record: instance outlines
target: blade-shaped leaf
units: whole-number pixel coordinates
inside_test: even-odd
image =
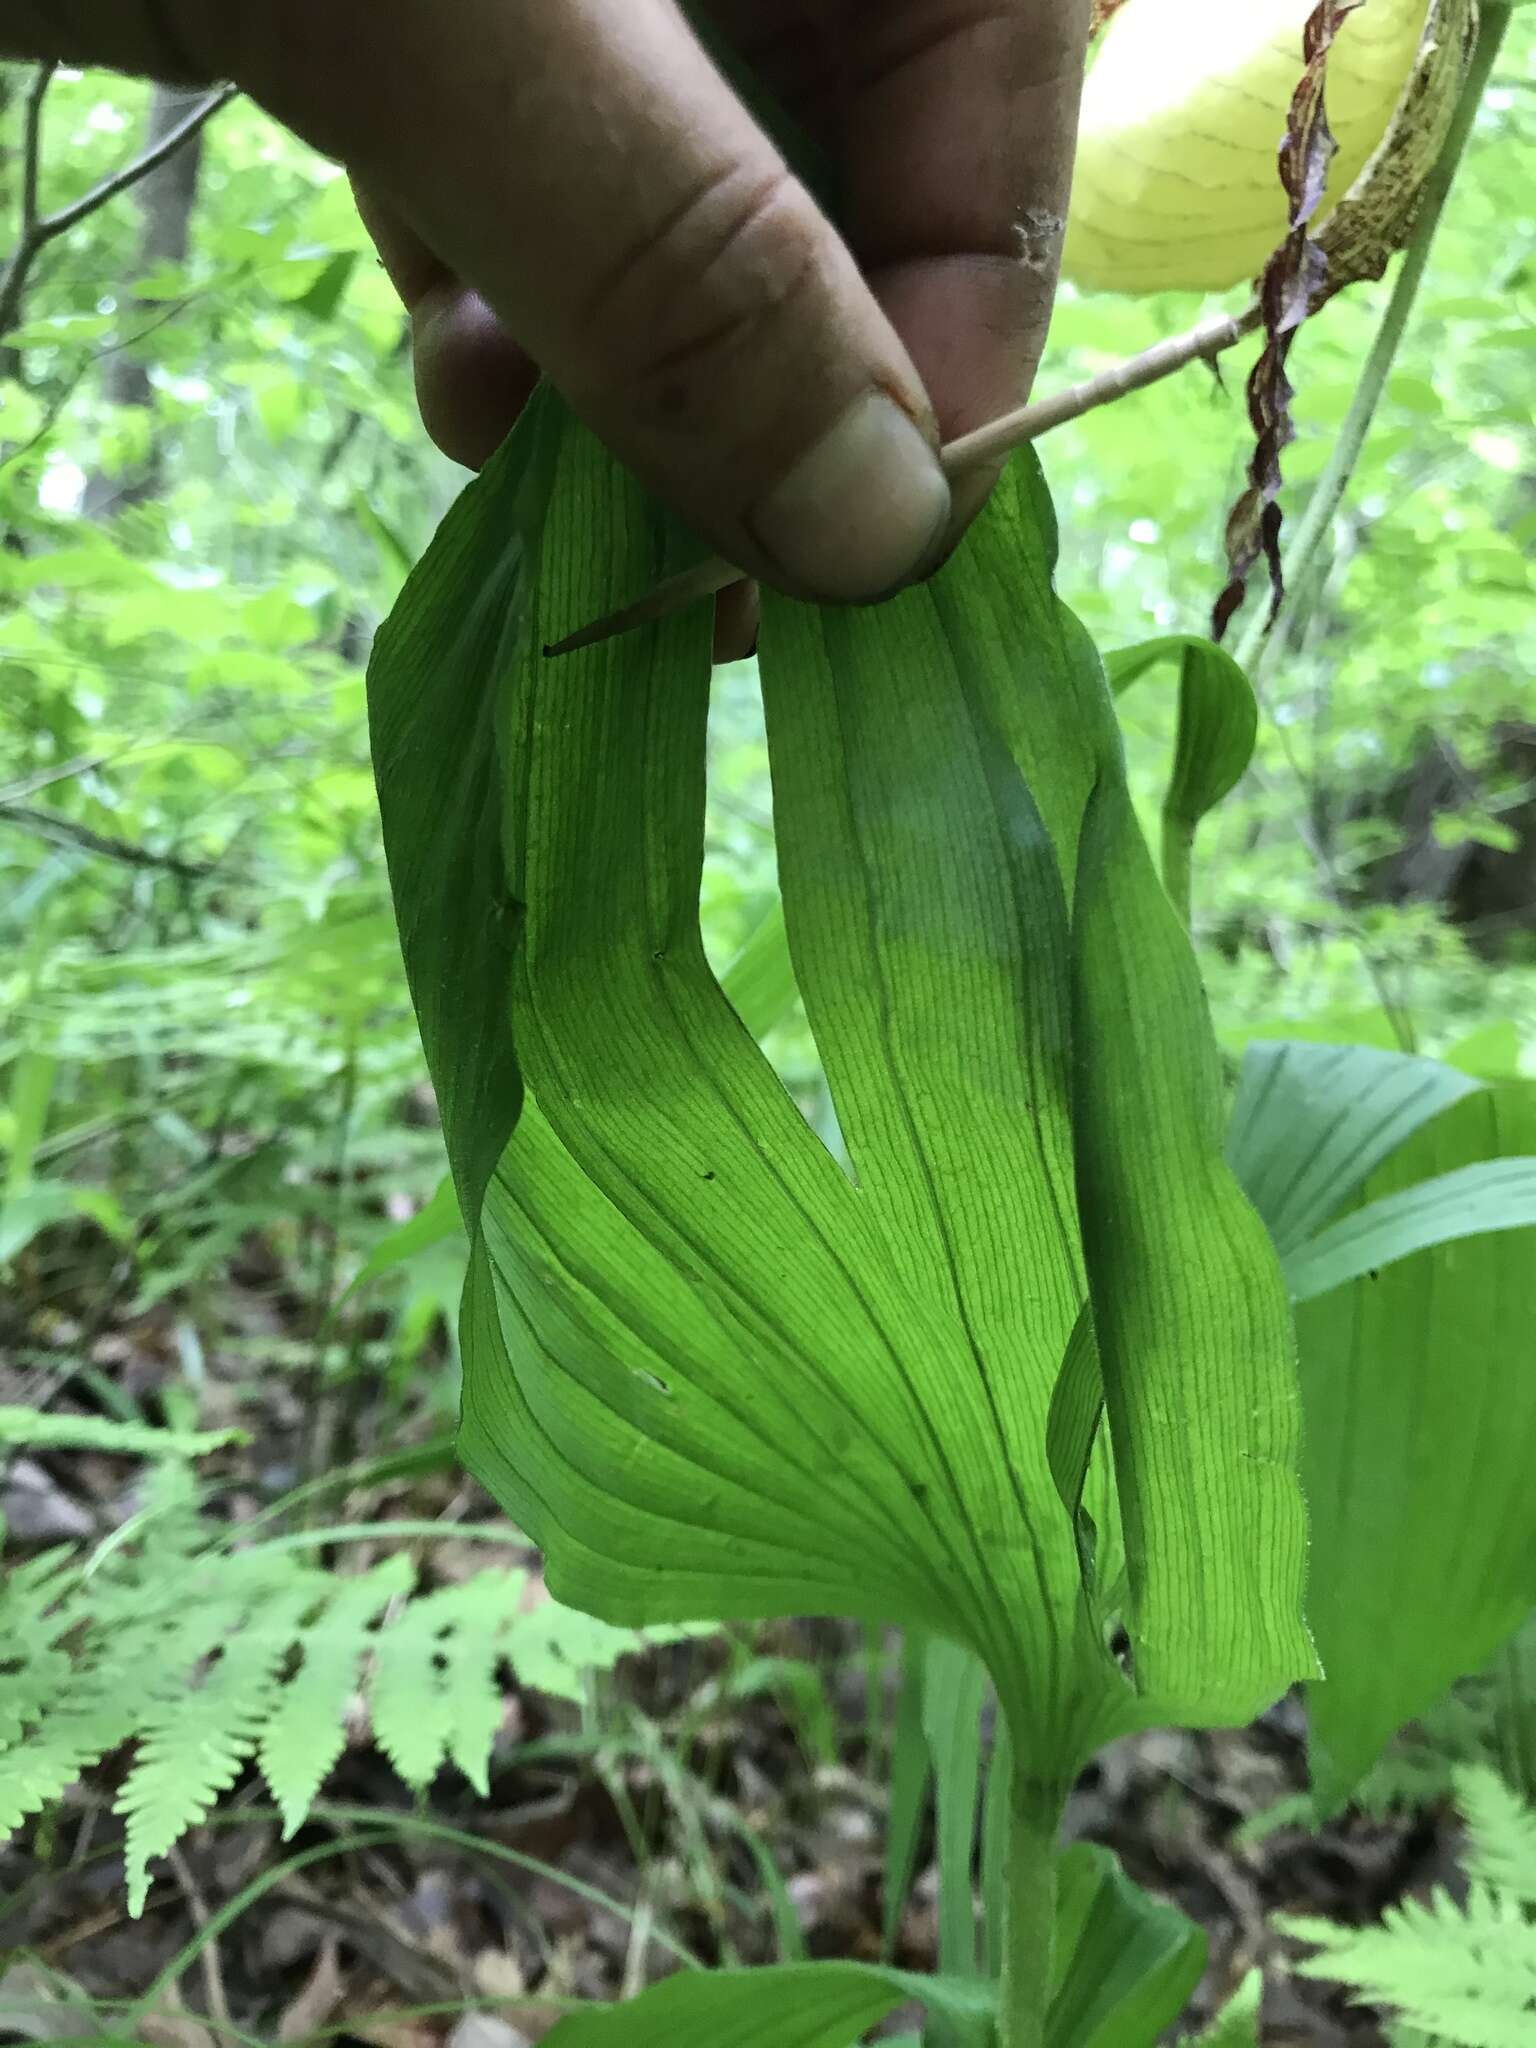
[[[463,1234],[463,1225],[451,1177],[445,1177],[421,1211],[385,1235],[347,1288],[346,1299],[422,1253]]]
[[[972,1976],[977,1972],[977,1930],[972,1869],[981,1778],[981,1713],[986,1692],[985,1674],[974,1655],[954,1643],[939,1641],[928,1644],[923,1694],[924,1731],[933,1769],[936,1816],[935,1827],[939,1885],[939,1966],[950,1976]]]
[[[1072,851],[1109,713],[1101,688],[1095,723],[1076,720],[1062,638],[1025,470],[1010,478],[966,547],[934,582],[868,614],[824,612],[765,598],[760,660],[769,733],[781,880],[794,965],[863,1200],[903,1269],[944,1316],[950,1362],[923,1376],[943,1440],[948,1489],[963,1471],[963,1540],[981,1571],[980,1606],[1013,1616],[1014,1646],[983,1651],[1001,1685],[1000,1661],[1030,1690],[1029,1724],[1046,1756],[1082,1742],[1051,1725],[1082,1703],[1051,1681],[1077,1605],[1075,1550],[1042,1460],[1043,1413],[1083,1289],[1071,1177],[1069,938],[1057,839]]]
[[[931,1778],[929,1748],[924,1726],[924,1686],[928,1647],[926,1640],[910,1630],[901,1641],[902,1674],[890,1760],[882,1917],[882,1957],[887,1961],[893,1956],[915,1873]]]
[[[1078,1843],[1059,1858],[1055,1977],[1046,2035],[1049,2048],[1152,2048],[1181,2014],[1204,1969],[1207,1943],[1204,1933],[1175,1908],[1150,1898],[1126,1877],[1112,1854],[1104,1849]]]
[[[1298,1322],[1306,1428],[1304,1469],[1313,1519],[1311,1616],[1327,1678],[1310,1691],[1314,1781],[1323,1805],[1344,1799],[1398,1727],[1430,1705],[1458,1677],[1481,1667],[1536,1603],[1536,1493],[1530,1478],[1530,1444],[1536,1440],[1536,1232],[1526,1228],[1468,1237],[1414,1255],[1300,1308]],[[1518,1159],[1536,1150],[1536,1083],[1510,1080],[1475,1093],[1421,1128],[1376,1172],[1365,1191],[1367,1207],[1485,1160]]]
[[[455,505],[376,640],[368,677],[370,733],[391,883],[412,996],[437,1097],[462,1212],[473,1228],[487,1182],[517,1118],[522,1091],[509,1025],[511,940],[518,909],[509,892],[502,840],[507,761],[502,742],[503,680],[518,650],[525,649],[536,562],[553,483],[563,415],[549,393],[539,393],[507,442]]]
[[[1301,1418],[1291,1366],[1293,1339],[1284,1283],[1263,1225],[1223,1160],[1219,1062],[1194,959],[1144,849],[1122,781],[1100,781],[1082,834],[1074,921],[1079,1203],[1122,1520],[1137,1684],[1165,1717],[1197,1722],[1259,1711],[1280,1671],[1311,1672],[1315,1662],[1300,1615],[1306,1529],[1294,1477]]]
[[[1283,1267],[1294,1300],[1307,1300],[1415,1253],[1463,1237],[1536,1226],[1536,1158],[1515,1158],[1497,1161],[1479,1161],[1371,1202],[1335,1222],[1288,1256]]]
[[[753,1037],[761,1039],[788,1015],[799,997],[790,959],[782,902],[776,902],[751,933],[722,976],[722,985],[737,1014]]]
[[[916,2000],[974,2030],[985,2023],[992,2007],[990,1986],[918,1977],[882,1967],[837,1961],[758,1969],[679,1972],[632,2001],[567,2016],[545,2037],[549,2048],[721,2048],[728,2041],[732,2048],[852,2048],[872,2026],[902,2005]]]
[[[1190,913],[1193,850],[1199,823],[1236,787],[1251,761],[1258,730],[1258,704],[1246,673],[1229,652],[1201,636],[1179,635],[1157,638],[1107,655],[1104,668],[1116,697],[1148,671],[1166,660],[1178,662],[1180,683],[1174,764],[1163,806],[1162,873],[1166,889],[1187,925]]]
[[[1051,1654],[1074,1633],[1060,1579],[1077,1545],[1056,1513],[1044,1429],[1058,1368],[1083,1301],[1081,1246],[1109,1321],[1100,1333],[1127,1518],[1136,1629],[1148,1636],[1137,1675],[1200,1718],[1249,1713],[1285,1672],[1312,1667],[1298,1613],[1305,1538],[1293,1479],[1297,1413],[1284,1289],[1268,1241],[1221,1159],[1218,1063],[1194,963],[1138,834],[1100,663],[1049,584],[1054,533],[1032,464],[1018,464],[968,547],[935,583],[867,617],[765,603],[762,660],[790,950],[861,1188],[911,1269],[958,1311],[988,1407],[971,1421],[973,1478],[1000,1441],[1008,1457],[982,1513],[989,1528],[1022,1520],[1034,1539],[1035,1603],[1058,1614]],[[1027,1721],[1036,1741],[1044,1714],[1035,1659]]]
[[[1474,1079],[1435,1062],[1360,1045],[1331,1046],[1299,1041],[1260,1041],[1246,1049],[1227,1134],[1227,1155],[1236,1174],[1284,1257],[1326,1225],[1372,1171],[1420,1127],[1481,1085]]]
[[[372,679],[394,885],[472,1252],[464,1320],[466,1457],[545,1548],[559,1595],[618,1623],[824,1611],[897,1621],[963,1642],[984,1660],[1030,1746],[1029,1796],[1058,1796],[1085,1754],[1143,1710],[1086,1620],[1071,1518],[1052,1484],[1045,1423],[1061,1357],[1084,1297],[1083,1227],[1128,1511],[1126,1548],[1149,1684],[1171,1687],[1181,1653],[1209,1661],[1168,1693],[1215,1717],[1245,1713],[1307,1666],[1297,1615],[1301,1505],[1287,1468],[1290,1364],[1274,1260],[1213,1144],[1216,1068],[1193,961],[1134,828],[1103,670],[1052,592],[1050,515],[1033,465],[1017,465],[966,545],[936,581],[866,615],[766,603],[762,657],[790,946],[854,1162],[852,1182],[806,1126],[708,969],[698,929],[710,621],[700,610],[555,663],[541,653],[557,629],[664,573],[676,556],[668,525],[592,441],[542,399],[410,588]],[[441,744],[409,708],[425,698],[476,764],[424,770],[418,756]],[[500,526],[537,583],[485,558],[483,528]],[[516,1041],[529,1099],[511,1143]],[[1185,1624],[1172,1605],[1195,1596],[1211,1607]],[[423,836],[413,805],[448,803]]]

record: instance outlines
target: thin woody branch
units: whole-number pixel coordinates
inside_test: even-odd
[[[137,184],[187,144],[237,93],[237,87],[228,84],[215,89],[194,105],[179,123],[129,165],[105,178],[75,202],[53,213],[37,225],[40,242],[50,241]]]
[[[0,804],[0,824],[9,824],[60,845],[78,849],[134,868],[164,871],[184,881],[204,880],[215,871],[210,864],[189,862],[171,854],[162,854],[128,841],[96,832],[84,824],[40,807],[8,802]]]
[[[41,144],[41,124],[43,105],[57,68],[53,62],[38,65],[29,84],[24,104],[24,118],[21,239],[23,243],[35,232],[38,220]]]
[[[1255,301],[1239,315],[1221,316],[1159,343],[1066,390],[1001,417],[948,444],[942,452],[943,467],[952,479],[993,461],[1094,410],[1124,398],[1200,360],[1210,361],[1258,328],[1261,310]],[[552,658],[606,641],[745,580],[738,568],[716,556],[665,581],[636,602],[582,628],[544,651]]]
[[[16,326],[31,268],[43,248],[143,180],[187,144],[236,94],[235,86],[221,86],[201,99],[180,122],[135,160],[101,180],[78,199],[48,215],[39,215],[38,202],[42,103],[56,67],[40,65],[27,95],[21,219],[19,239],[0,279],[0,338]]]

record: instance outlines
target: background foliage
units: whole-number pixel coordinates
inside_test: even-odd
[[[456,490],[455,472],[425,444],[413,413],[402,320],[338,174],[240,102],[209,127],[179,256],[159,256],[175,196],[162,179],[98,212],[45,253],[31,281],[0,394],[4,615],[0,638],[0,901],[4,932],[4,1055],[51,1061],[31,1177],[102,1188],[122,1287],[183,1303],[252,1222],[273,1223],[344,1280],[385,1215],[433,1186],[440,1165],[387,909],[361,712],[360,662],[404,572]],[[1531,422],[1536,244],[1528,165],[1536,118],[1531,25],[1519,16],[1323,586],[1265,661],[1260,757],[1246,787],[1208,826],[1196,907],[1219,1024],[1229,1032],[1386,1006],[1396,1030],[1433,1049],[1496,1016],[1531,1019],[1529,883],[1536,874],[1535,744],[1526,732],[1536,500]],[[1246,456],[1240,400],[1250,342],[1213,376],[1200,368],[1058,432],[1042,449],[1063,517],[1062,591],[1105,646],[1203,626],[1219,572],[1219,531]],[[772,859],[760,723],[750,671],[726,676],[716,716],[707,928],[717,956],[728,958],[771,897]],[[46,103],[44,204],[64,203],[133,151],[149,114],[147,89],[98,75],[64,76]],[[1302,438],[1286,459],[1294,512],[1351,394],[1383,288],[1361,287],[1302,335],[1295,364]],[[1195,300],[1121,301],[1067,291],[1041,388],[1076,379],[1199,316]],[[1122,703],[1140,788],[1155,801],[1171,727],[1167,694],[1145,686]],[[49,1290],[67,1288],[78,1236],[43,1252]],[[12,79],[6,197],[15,205],[19,80]],[[811,1086],[808,1047],[789,1045],[790,1073]]]
[[[41,252],[0,360],[0,1329],[7,1403],[88,1411],[124,1428],[251,1432],[213,1453],[225,1514],[258,1513],[346,1460],[376,1460],[452,1425],[462,1244],[437,1190],[445,1168],[389,907],[363,723],[362,667],[376,627],[462,480],[419,431],[402,317],[337,173],[238,100],[214,119],[199,147]],[[1262,658],[1259,754],[1241,788],[1203,828],[1194,919],[1219,1030],[1232,1051],[1253,1034],[1351,1036],[1509,1071],[1536,1037],[1536,427],[1536,15],[1519,9],[1327,570]],[[1248,454],[1241,396],[1253,344],[1059,431],[1041,448],[1062,521],[1061,591],[1105,648],[1203,628],[1222,578],[1221,527]],[[717,964],[730,959],[775,899],[766,758],[753,668],[722,673],[712,714],[706,936]],[[43,205],[64,205],[132,155],[177,106],[119,78],[60,73],[46,98]],[[1285,458],[1293,520],[1349,402],[1387,287],[1354,288],[1303,334],[1293,359],[1301,437]],[[1040,389],[1075,381],[1200,317],[1201,301],[1094,298],[1065,292]],[[26,1546],[105,1533],[97,1502],[17,1456],[2,1492],[12,1539]],[[1167,670],[1122,698],[1135,792],[1154,831],[1174,729]],[[826,1095],[803,1024],[790,1022],[770,1048],[810,1119],[829,1128]],[[18,216],[26,75],[0,85],[0,217]],[[104,1469],[137,1512],[119,1438]],[[294,1570],[296,1613],[319,1592]],[[798,1678],[733,1679],[779,1694]]]

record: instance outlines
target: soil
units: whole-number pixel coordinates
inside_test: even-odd
[[[198,2048],[238,2035],[255,2042],[356,2041],[384,2048],[529,2048],[555,2024],[562,2000],[619,1997],[676,1965],[677,1943],[705,1962],[775,1961],[786,1915],[797,1921],[811,1957],[880,1957],[881,1865],[895,1641],[871,1648],[861,1632],[830,1623],[789,1623],[673,1645],[626,1661],[582,1710],[506,1682],[489,1802],[450,1769],[416,1802],[375,1749],[361,1707],[315,1817],[286,1845],[253,1773],[160,1865],[142,1918],[128,1918],[114,1793],[124,1760],[111,1759],[0,1852],[0,2034],[29,2043],[88,2033]],[[1357,2048],[1386,2043],[1378,2018],[1290,1971],[1279,1911],[1369,1922],[1392,1900],[1455,1878],[1455,1819],[1438,1809],[1379,1820],[1351,1811],[1321,1829],[1251,1824],[1305,1789],[1302,1706],[1288,1700],[1247,1730],[1209,1734],[1159,1730],[1112,1746],[1085,1775],[1071,1799],[1066,1832],[1113,1847],[1132,1877],[1208,1929],[1211,1960],[1181,2034],[1209,2020],[1255,1964],[1265,1971],[1264,2042]],[[231,1369],[204,1403],[203,1424],[239,1420],[249,1440],[219,1456],[220,1501],[238,1519],[292,1486],[317,1435],[300,1366],[288,1376]],[[123,1459],[36,1453],[0,1468],[9,1560],[108,1532],[132,1507]],[[424,1471],[351,1495],[333,1520],[439,1520],[445,1537],[420,1549],[426,1571],[448,1578],[524,1552],[453,1542],[452,1525],[497,1518],[446,1456]],[[148,1405],[179,1354],[163,1325],[89,1333],[93,1369]],[[896,1957],[916,1972],[937,1967],[936,1879],[925,1842]],[[248,1357],[251,1332],[277,1334],[291,1312],[272,1285],[234,1305],[232,1359]],[[368,1450],[368,1400],[355,1388],[331,1396],[341,1418],[321,1434],[332,1457]],[[792,1693],[727,1684],[744,1647],[807,1672]],[[0,1400],[37,1399],[37,1331],[19,1342]],[[91,1410],[89,1386],[64,1374],[46,1380],[55,1406]],[[171,1967],[200,1927],[217,1929],[181,1971]],[[80,1330],[53,1324],[46,1345],[78,1344]],[[170,1970],[147,2015],[130,2010]],[[369,1562],[367,1546],[347,1546],[348,1566]]]

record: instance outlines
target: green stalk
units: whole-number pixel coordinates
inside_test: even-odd
[[[1194,829],[1186,820],[1165,814],[1162,821],[1161,870],[1165,889],[1186,931],[1191,929],[1192,909]]]
[[[1006,1919],[998,2018],[998,2048],[1044,2048],[1051,1991],[1052,1955],[1056,1902],[1056,1810],[1047,1815],[1029,1795],[1032,1787],[1017,1785],[1007,1859]]]
[[[1510,0],[1482,0],[1476,43],[1440,156],[1424,185],[1420,204],[1399,274],[1329,462],[1314,491],[1284,564],[1288,590],[1299,593],[1309,586],[1354,473],[1408,325],[1443,212],[1510,19]],[[1270,628],[1262,609],[1248,624],[1235,657],[1252,676]]]

